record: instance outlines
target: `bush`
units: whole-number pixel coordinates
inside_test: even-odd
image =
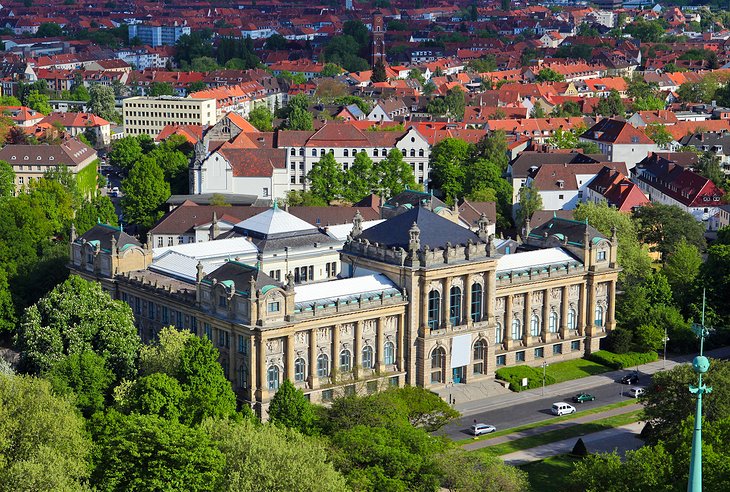
[[[496,372],[496,378],[509,382],[511,390],[517,392],[527,389],[532,389],[541,387],[543,383],[543,369],[523,365],[499,369]],[[545,385],[555,384],[555,378],[547,374],[545,376]],[[525,387],[522,386],[522,378],[528,378],[528,385]]]
[[[576,457],[584,457],[590,455],[583,440],[579,438],[572,450],[570,454]]]
[[[596,362],[610,367],[616,370],[628,368],[656,361],[659,358],[657,352],[653,351],[644,353],[638,352],[630,352],[623,354],[617,354],[604,350],[600,350],[590,355],[589,358]]]
[[[633,339],[633,333],[629,330],[622,328],[617,328],[609,333],[605,339],[606,349],[617,354],[624,354],[630,352]]]

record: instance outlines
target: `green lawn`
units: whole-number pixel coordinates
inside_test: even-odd
[[[610,371],[613,370],[609,367],[586,359],[576,359],[548,365],[546,369],[546,374],[554,378],[556,383],[577,379]]]
[[[479,449],[471,452],[482,453],[499,456],[517,451],[528,449],[550,443],[601,431],[617,427],[638,421],[642,410],[635,411],[606,418],[583,424],[578,424],[562,429],[555,430],[506,442],[492,446]]]
[[[530,485],[533,492],[562,492],[566,490],[566,477],[573,469],[573,464],[580,459],[566,455],[558,455],[544,460],[526,464],[520,467],[523,471],[527,472]]]

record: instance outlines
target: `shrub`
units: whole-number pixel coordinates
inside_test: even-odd
[[[596,362],[610,367],[617,370],[628,368],[656,361],[659,358],[657,352],[653,351],[644,353],[640,352],[630,352],[623,354],[617,354],[604,350],[600,350],[590,355],[589,358]]]
[[[579,438],[572,450],[570,454],[577,457],[583,457],[588,456],[589,453],[583,440]]]
[[[496,371],[496,378],[509,382],[511,390],[517,392],[527,389],[540,388],[543,383],[543,373],[542,369],[532,367],[523,365],[518,366],[503,368]],[[545,376],[545,385],[555,384],[555,378],[547,374]],[[522,378],[528,378],[528,385],[525,387],[522,386]]]

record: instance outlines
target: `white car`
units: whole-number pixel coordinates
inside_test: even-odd
[[[571,414],[576,412],[576,408],[573,406],[565,402],[557,402],[552,404],[551,411],[555,416],[563,416],[561,415]]]
[[[472,435],[477,436],[484,434],[488,434],[497,431],[495,426],[482,423],[478,423],[472,425],[470,429]]]
[[[645,394],[645,388],[639,387],[633,387],[635,388],[631,388],[628,392],[629,396],[634,397],[632,398],[637,398],[642,395]]]

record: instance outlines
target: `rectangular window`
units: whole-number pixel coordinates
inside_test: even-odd
[[[399,385],[399,377],[397,376],[392,376],[394,377],[390,377],[388,381],[390,387],[398,387]]]
[[[138,315],[142,314],[141,313],[141,301],[139,297],[135,296],[135,313]]]
[[[504,355],[500,355],[496,357],[496,365],[499,366],[505,366],[506,364],[506,356]]]
[[[314,280],[314,267],[309,265],[308,270],[309,276],[308,274],[309,280]]]
[[[540,347],[534,349],[534,356],[536,359],[540,358],[544,358],[544,348]]]
[[[578,340],[571,342],[571,350],[574,351],[579,351],[580,349],[580,341]]]
[[[182,329],[183,327],[182,312],[178,311],[176,313],[176,327]]]
[[[218,302],[218,306],[223,308],[227,307],[227,300],[225,296],[219,296]]]
[[[269,189],[265,187],[264,187],[262,192],[262,196],[264,197],[268,197],[269,195]]]
[[[162,306],[162,322],[166,324],[169,322],[169,311],[167,306]]]
[[[377,392],[378,388],[378,381],[369,381],[367,384],[367,393],[370,394]]]
[[[276,313],[279,312],[280,308],[280,303],[277,301],[273,301],[268,303],[268,312],[272,313]]]
[[[197,335],[197,318],[193,317],[191,317],[191,332],[196,335]]]
[[[558,355],[562,354],[562,344],[557,344],[553,345],[553,355]]]
[[[238,344],[238,352],[242,354],[246,354],[246,341],[244,337],[245,336],[239,335],[237,336]]]
[[[606,251],[598,251],[597,254],[597,261],[605,261],[606,259]]]
[[[219,338],[218,342],[218,346],[222,347],[225,346],[225,336],[226,332],[223,332],[225,331],[219,329],[218,332]]]
[[[210,340],[212,340],[212,328],[210,324],[208,323],[204,323],[204,335]]]
[[[516,361],[519,362],[524,362],[525,360],[525,351],[519,351],[515,353],[516,359]]]
[[[148,304],[148,318],[151,319],[155,319],[155,308],[154,303],[150,302]]]
[[[355,385],[348,385],[344,387],[344,392],[345,396],[354,396],[356,392],[355,389]]]
[[[327,390],[322,391],[322,401],[325,402],[331,402],[333,399],[333,389],[329,389]]]
[[[171,236],[169,237],[168,238],[168,242],[167,246],[173,246],[173,237]]]

